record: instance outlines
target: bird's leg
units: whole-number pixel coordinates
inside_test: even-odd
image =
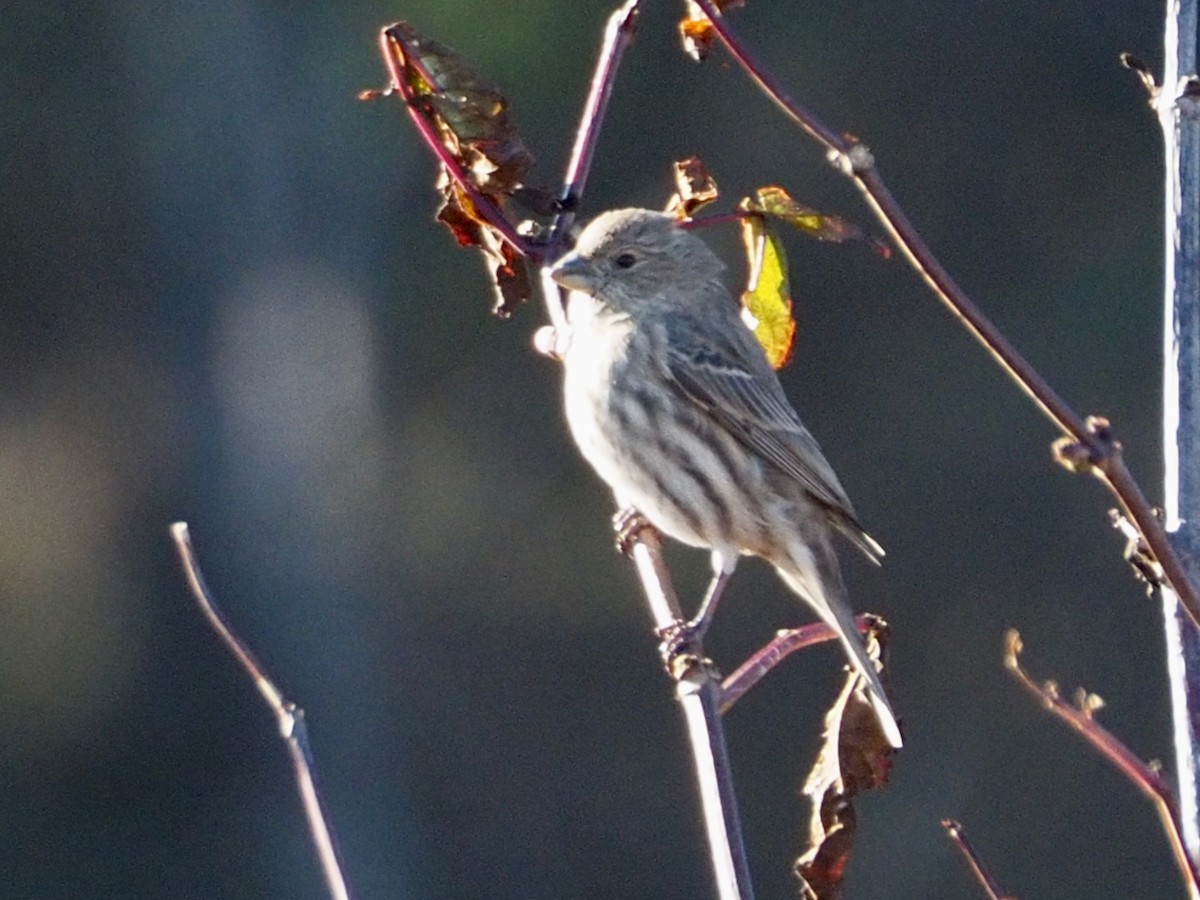
[[[681,652],[696,652],[713,620],[718,603],[735,569],[738,558],[736,554],[727,555],[714,550],[712,556],[714,574],[695,616],[689,621],[677,624],[662,635],[668,654],[677,654]]]
[[[714,574],[696,614],[686,625],[686,632],[689,640],[696,643],[701,642],[713,620],[718,603],[736,567],[736,555],[730,561],[717,551],[713,551],[713,562]]]

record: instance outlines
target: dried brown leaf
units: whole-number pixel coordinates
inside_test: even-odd
[[[494,295],[493,313],[502,318],[510,317],[517,307],[532,295],[532,287],[523,258],[510,244],[502,239],[497,231],[481,220],[475,213],[469,198],[453,180],[444,173],[438,184],[443,193],[443,202],[436,219],[448,227],[460,246],[477,246],[483,254],[485,265],[492,282]]]
[[[673,172],[676,190],[667,203],[666,212],[673,213],[680,218],[690,218],[700,209],[718,198],[719,190],[716,181],[707,169],[699,156],[693,156],[673,163]]]
[[[851,670],[841,691],[826,716],[824,743],[802,791],[811,803],[809,847],[796,861],[794,871],[801,885],[801,895],[812,900],[836,900],[842,896],[842,882],[852,849],[856,826],[856,813],[852,802],[860,793],[883,786],[889,777],[894,751],[879,726],[877,717],[866,695],[864,681]],[[881,627],[873,631],[869,645],[878,650],[884,633]]]
[[[508,116],[508,102],[502,93],[449,46],[420,34],[408,23],[402,21],[391,28],[402,56],[404,77],[419,109],[438,131],[447,150],[459,161],[474,183],[488,194],[509,195],[520,186],[533,163],[533,158]]]
[[[508,221],[496,221],[504,216],[505,199],[512,197],[538,202],[549,194],[523,184],[534,159],[509,119],[507,98],[450,47],[417,32],[409,23],[399,22],[384,31],[395,85],[415,115],[426,123],[430,139],[440,143],[443,166],[437,185],[444,199],[436,217],[449,228],[460,246],[477,246],[483,254],[496,296],[493,312],[505,318],[533,292],[519,252],[503,236]],[[452,167],[471,189],[465,189],[449,174]]]

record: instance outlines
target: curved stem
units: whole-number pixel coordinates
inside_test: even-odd
[[[1187,884],[1189,897],[1195,900],[1200,897],[1200,871],[1185,847],[1183,836],[1184,826],[1175,797],[1169,786],[1158,771],[1145,763],[1095,720],[1090,696],[1081,690],[1079,704],[1074,706],[1064,701],[1053,684],[1039,685],[1020,665],[1020,655],[1023,648],[1020,636],[1014,629],[1006,634],[1005,665],[1023,687],[1027,690],[1049,711],[1079,734],[1152,802],[1169,842],[1178,867]]]
[[[206,583],[185,522],[175,522],[170,528],[192,594],[207,620],[222,642],[254,683],[276,716],[281,738],[285,739],[292,762],[297,785],[329,893],[334,900],[350,900],[351,894],[343,873],[344,867],[318,788],[315,759],[309,743],[304,710],[285,698],[268,676],[250,649],[235,632]]]
[[[1120,458],[1120,445],[1106,433],[1101,433],[1064,401],[1025,359],[950,276],[901,209],[875,167],[870,151],[863,145],[832,130],[814,114],[795,100],[751,53],[711,0],[694,0],[711,21],[723,44],[750,76],[791,119],[828,150],[833,163],[859,187],[877,217],[890,232],[897,245],[938,297],[1055,425],[1084,450],[1090,467],[1106,484],[1143,535],[1147,545],[1192,621],[1200,628],[1200,597],[1155,511]]]

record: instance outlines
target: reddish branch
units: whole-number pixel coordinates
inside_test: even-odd
[[[1128,470],[1122,458],[1120,443],[1113,438],[1106,424],[1101,429],[1074,411],[1021,355],[952,278],[920,236],[887,187],[868,148],[852,138],[833,131],[814,114],[795,100],[744,44],[712,0],[695,0],[734,59],[789,118],[828,150],[831,161],[861,189],[869,205],[911,263],[947,307],[1069,440],[1068,446],[1059,447],[1104,481],[1137,527],[1189,617],[1200,628],[1200,598],[1155,511]]]
[[[831,640],[839,639],[837,633],[826,624],[818,622],[804,626],[779,631],[771,641],[757,651],[723,681],[720,710],[723,715],[784,659],[797,651]],[[860,632],[866,635],[878,627],[887,627],[881,618],[870,614],[863,614],[856,617],[856,623]]]
[[[1080,689],[1075,706],[1063,700],[1054,682],[1036,683],[1020,665],[1019,657],[1023,648],[1019,633],[1011,629],[1006,636],[1005,664],[1021,684],[1037,698],[1045,708],[1069,726],[1111,763],[1153,803],[1175,858],[1193,897],[1200,893],[1200,872],[1186,851],[1182,838],[1182,824],[1175,796],[1156,768],[1142,761],[1114,736],[1095,721],[1094,713],[1103,703]]]
[[[962,825],[958,821],[951,819],[944,819],[941,823],[950,838],[967,862],[974,876],[984,891],[988,900],[1013,900],[1005,895],[999,885],[985,865],[966,835]]]
[[[578,127],[559,198],[563,210],[555,219],[552,231],[554,238],[562,237],[573,219],[575,205],[580,197],[589,174],[595,149],[621,60],[635,33],[640,9],[640,0],[626,0],[608,19],[597,66],[594,73]]]

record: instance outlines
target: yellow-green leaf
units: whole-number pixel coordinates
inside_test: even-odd
[[[778,369],[787,364],[792,355],[796,329],[788,286],[786,256],[780,239],[768,228],[763,216],[748,216],[743,221],[743,235],[749,263],[750,275],[746,292],[742,295],[743,315],[762,346],[772,367]]]
[[[758,188],[753,198],[743,199],[740,209],[761,213],[786,222],[802,232],[817,239],[838,242],[861,239],[863,235],[858,227],[834,215],[826,214],[797,203],[783,188],[776,186]]]

